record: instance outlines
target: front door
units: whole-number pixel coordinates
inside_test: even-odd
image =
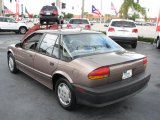
[[[18,49],[15,56],[16,57],[16,61],[20,70],[24,71],[27,74],[32,75],[33,73],[33,66],[34,58],[36,53],[36,49],[40,39],[41,39],[41,38],[43,34],[39,33],[35,33],[31,35],[26,39],[24,40],[22,48],[18,48]]]

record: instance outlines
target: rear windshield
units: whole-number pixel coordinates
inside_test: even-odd
[[[101,34],[95,33],[97,34],[83,34],[69,35],[65,35],[64,38],[64,42],[63,40],[64,46],[64,47],[68,53],[72,56],[70,57],[75,58],[91,55],[100,54],[110,52],[117,51],[121,51],[125,50],[112,40],[104,35],[105,34]]]
[[[68,22],[71,24],[89,24],[88,20],[82,19],[72,19]]]
[[[55,7],[57,6],[43,6],[42,10],[45,11],[51,11],[58,8]]]
[[[135,27],[136,27],[134,23],[133,22],[125,21],[113,21],[111,25],[111,26],[118,27],[132,27],[130,28]]]

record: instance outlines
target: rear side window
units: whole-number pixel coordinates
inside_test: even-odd
[[[125,21],[113,21],[111,25],[111,26],[118,27],[128,27],[133,28],[131,27],[136,27],[136,26],[133,22]]]
[[[49,11],[56,10],[58,9],[54,6],[43,6],[42,10],[45,11]]]
[[[89,24],[88,20],[82,19],[72,19],[68,22],[71,24]]]

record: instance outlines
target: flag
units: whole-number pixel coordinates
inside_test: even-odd
[[[159,14],[157,20],[156,31],[160,31],[160,11],[159,9]]]
[[[4,7],[4,12],[3,10],[4,14],[15,14],[5,6]]]
[[[118,16],[118,13],[114,6],[114,5],[111,1],[111,10],[114,10],[116,16]]]
[[[99,15],[101,15],[100,11],[98,9],[97,10],[93,4],[92,6],[92,13]]]
[[[28,16],[30,19],[31,16],[28,11],[26,7],[25,8],[25,12]]]

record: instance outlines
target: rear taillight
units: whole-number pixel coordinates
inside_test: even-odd
[[[108,30],[108,32],[115,32],[115,29],[111,27],[109,27]]]
[[[58,10],[53,10],[53,14],[57,15],[58,14]]]
[[[134,33],[138,33],[138,29],[133,29],[132,32]]]
[[[110,71],[109,67],[101,67],[99,68],[98,68],[94,70],[88,74],[88,78],[91,80],[102,79],[108,77],[110,73]]]
[[[43,15],[44,13],[43,9],[42,11],[41,9],[40,14]]]
[[[146,56],[144,59],[143,57],[143,63],[145,66],[148,62],[148,61]]]
[[[91,28],[91,26],[90,25],[86,25],[85,28],[85,29],[90,30]]]
[[[67,24],[67,28],[72,28],[72,25],[71,24]]]

